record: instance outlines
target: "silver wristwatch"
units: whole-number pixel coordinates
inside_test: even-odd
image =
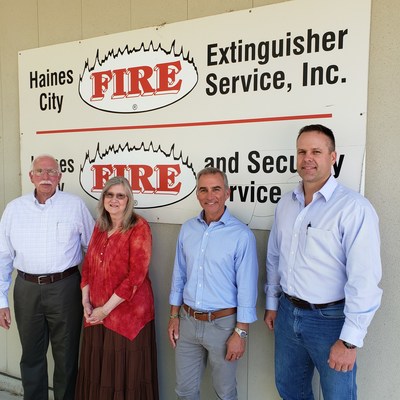
[[[234,331],[238,334],[240,338],[245,339],[247,339],[248,335],[248,332],[237,327],[235,327]]]

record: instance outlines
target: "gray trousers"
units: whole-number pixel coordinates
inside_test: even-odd
[[[176,392],[180,400],[199,400],[201,380],[208,360],[210,365],[213,384],[217,399],[226,400],[237,400],[236,377],[237,361],[229,362],[225,360],[226,352],[226,342],[233,332],[236,324],[236,314],[220,318],[210,322],[198,321],[188,315],[185,310],[181,307],[180,328],[180,334],[175,353],[176,375],[177,382],[176,387]]]
[[[73,400],[76,380],[80,337],[82,322],[82,310],[80,284],[80,274],[76,273],[64,279],[44,286],[29,282],[17,276],[14,291],[14,300],[16,320],[22,347],[22,353],[20,365],[24,395],[24,400],[48,400],[48,389],[47,352],[50,340],[55,364],[53,380],[55,400]]]

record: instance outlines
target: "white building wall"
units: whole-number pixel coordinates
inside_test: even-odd
[[[400,164],[398,154],[400,147],[400,78],[399,74],[400,56],[400,26],[399,22],[400,4],[397,0],[372,0],[372,20],[370,57],[366,176],[366,195],[375,206],[381,221],[383,273],[382,287],[384,291],[383,303],[371,326],[363,349],[358,352],[359,371],[358,376],[359,398],[363,400],[380,400],[400,398],[400,387],[397,383],[400,360],[400,348],[397,344],[400,328],[400,296],[398,288],[400,281],[400,214],[397,203],[400,196]],[[167,23],[260,6],[280,2],[272,0],[106,0],[12,0],[0,0],[0,214],[8,202],[21,194],[20,181],[20,168],[18,90],[18,51]],[[252,325],[246,356],[240,363],[238,374],[240,400],[278,400],[273,377],[273,335],[268,332],[263,323],[264,304],[263,285],[265,278],[264,264],[268,232],[255,231],[259,253],[260,268],[258,313],[259,321]],[[174,400],[174,354],[168,344],[166,332],[169,311],[168,302],[169,285],[174,255],[175,242],[179,229],[178,225],[152,224],[154,243],[151,273],[155,296],[161,400]],[[0,385],[18,389],[20,346],[15,321],[9,331],[0,330]],[[208,373],[203,385],[202,400],[213,398]],[[49,356],[50,371],[54,367]]]

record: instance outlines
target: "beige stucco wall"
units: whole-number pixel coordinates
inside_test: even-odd
[[[400,193],[400,163],[397,153],[400,148],[400,79],[399,75],[400,49],[398,42],[400,38],[400,2],[396,0],[372,0],[372,14],[367,137],[366,195],[375,206],[380,216],[384,273],[381,286],[384,290],[383,303],[370,328],[364,348],[358,352],[359,371],[358,376],[359,398],[363,400],[380,400],[400,398],[398,375],[400,360],[400,347],[396,344],[400,331],[400,293],[398,289],[400,282],[400,217],[397,204]],[[0,0],[0,214],[7,202],[21,194],[19,152],[18,67],[17,51],[183,20],[280,2],[272,0],[71,0]],[[238,374],[240,400],[278,400],[273,381],[273,336],[267,331],[262,322],[264,297],[263,292],[265,249],[268,233],[256,230],[260,264],[258,315],[259,321],[252,326],[246,356],[240,363]],[[174,399],[174,385],[173,352],[167,343],[166,332],[169,311],[167,303],[175,243],[179,229],[178,225],[152,224],[154,243],[151,271],[156,301],[159,360],[159,376],[162,400]],[[17,390],[20,383],[6,376],[19,378],[19,364],[20,348],[17,330],[14,323],[10,332],[0,331],[0,385],[14,385]],[[203,400],[213,398],[209,375],[206,375]],[[335,3],[327,1],[327,12]]]

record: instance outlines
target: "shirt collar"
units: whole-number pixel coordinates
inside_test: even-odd
[[[227,224],[228,220],[230,219],[231,215],[227,207],[225,205],[225,210],[222,216],[221,217],[216,223],[220,223]],[[204,214],[204,210],[203,210],[198,214],[197,219],[197,220],[203,223],[205,223],[203,216]]]
[[[57,198],[59,195],[59,190],[57,187],[56,190],[54,194],[50,198],[46,200],[45,204],[52,204]],[[31,198],[34,203],[38,205],[42,205],[43,206],[44,204],[40,204],[37,199],[35,195],[36,189],[31,193]]]
[[[319,193],[325,199],[326,203],[331,197],[338,184],[337,180],[335,179],[333,175],[332,174],[322,188],[318,191],[315,193]],[[292,194],[292,198],[295,199],[304,198],[303,185],[301,181],[293,191]]]

